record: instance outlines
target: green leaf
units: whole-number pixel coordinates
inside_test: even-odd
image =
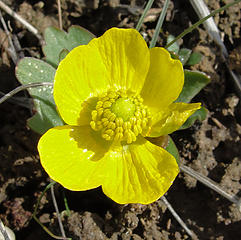
[[[173,52],[176,54],[178,54],[179,50],[179,46],[177,42],[173,43],[170,47],[167,48],[168,51]],[[175,39],[175,36],[171,35],[170,34],[167,38],[167,44],[168,44]]]
[[[50,65],[43,61],[35,58],[29,57],[25,57],[19,61],[17,66],[16,69],[16,75],[18,79],[21,84],[25,84],[41,82],[53,82],[54,77],[55,73],[56,70]],[[29,90],[30,94],[38,94],[40,93],[39,89],[33,88]]]
[[[179,60],[182,62],[183,66],[184,66],[190,57],[192,50],[185,48],[181,48],[178,53],[179,56]]]
[[[36,115],[31,118],[28,122],[30,127],[35,131],[42,134],[52,127],[57,126],[63,125],[63,122],[57,113],[56,108],[53,97],[53,86],[43,86],[41,87],[33,88],[29,88],[28,91],[33,98],[35,107]],[[42,82],[53,82],[55,73],[55,69],[50,65],[43,61],[33,58],[27,57],[20,60],[16,68],[16,75],[18,79],[21,84],[37,83]]]
[[[69,52],[67,49],[63,49],[60,53],[59,56],[59,62],[63,60],[67,55]]]
[[[199,120],[197,121],[202,121],[206,119],[208,111],[206,108],[202,107],[201,108],[194,112],[186,121],[181,127],[179,130],[187,129],[188,128],[192,126],[195,122],[195,121]]]
[[[174,142],[170,136],[169,135],[168,144],[166,148],[165,147],[166,151],[167,151],[172,155],[174,155],[172,156],[176,159],[178,166],[180,162],[180,158],[178,150]]]
[[[40,116],[40,113],[38,112],[32,117],[27,120],[27,123],[30,128],[34,131],[42,135],[43,134],[48,130],[56,126],[60,126],[63,125],[62,119],[58,122],[59,117],[56,111],[52,111],[48,109],[47,109],[45,105],[40,103],[40,107],[43,109]],[[56,122],[54,124],[54,118]],[[48,115],[45,115],[46,114]]]
[[[201,53],[197,52],[193,52],[190,56],[190,57],[187,62],[186,65],[191,66],[195,65],[196,64],[200,63],[203,57],[203,55]]]
[[[47,45],[43,46],[43,51],[46,57],[46,61],[56,68],[58,66],[59,62],[59,58],[60,54],[63,49],[67,49],[69,51],[78,46],[88,44],[89,41],[95,37],[92,33],[85,29],[79,26],[72,26],[68,29],[68,33],[59,29],[55,27],[50,27],[45,30],[44,36],[46,44]]]
[[[184,85],[181,93],[176,101],[177,102],[186,102],[186,103],[190,102],[192,98],[196,95],[210,82],[210,78],[205,74],[201,72],[195,71],[184,70],[185,77],[184,81]]]

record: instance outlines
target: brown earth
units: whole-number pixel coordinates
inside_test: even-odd
[[[202,62],[192,68],[207,73],[211,78],[211,83],[195,97],[194,102],[200,101],[209,111],[208,118],[201,123],[197,123],[189,129],[172,134],[184,163],[220,184],[223,189],[229,193],[240,195],[241,185],[241,153],[241,126],[240,93],[236,92],[232,81],[220,55],[219,49],[209,37],[204,29],[201,27],[184,37],[182,46],[200,52],[204,55]],[[41,167],[36,147],[39,136],[26,127],[26,121],[31,115],[31,102],[25,93],[20,93],[20,97],[26,101],[22,104],[27,108],[17,105],[18,99],[0,105],[0,217],[4,224],[13,229],[18,239],[25,240],[53,239],[30,217],[39,196],[49,182],[49,178]],[[72,192],[57,186],[55,190],[57,200],[63,217],[63,221],[67,236],[73,239],[135,239],[188,239],[188,235],[176,221],[161,200],[149,205],[132,204],[126,205],[119,205],[113,202],[104,195],[100,188],[84,192]],[[196,239],[236,240],[241,239],[241,214],[235,206],[225,199],[187,175],[180,173],[166,196],[168,200],[190,228],[196,233]],[[64,30],[73,24],[78,24],[88,29],[98,36],[112,26],[123,27],[135,27],[142,9],[144,1],[112,0],[106,1],[92,0],[62,0]],[[55,1],[21,0],[22,1],[5,0],[4,2],[33,25],[42,33],[48,25],[58,26],[57,6]],[[229,67],[240,73],[240,11],[241,3],[214,17],[230,55]],[[169,33],[177,35],[198,19],[188,1],[171,1],[164,27],[158,45],[164,45],[166,37]],[[1,49],[0,68],[0,91],[7,92],[19,85],[14,75],[14,65],[7,50],[8,46],[6,35],[0,24]],[[26,56],[43,57],[40,44],[37,38],[26,30],[21,24],[2,12],[5,21],[10,21],[13,35],[17,37],[21,45],[21,51]],[[41,202],[38,217],[53,233],[60,235],[55,213],[50,193],[48,191]],[[145,37],[148,42],[152,38],[157,18],[164,1],[156,1],[147,18],[141,32],[146,33]],[[206,1],[211,9],[216,9],[232,0]],[[63,197],[65,193],[71,212],[69,218],[65,210]]]

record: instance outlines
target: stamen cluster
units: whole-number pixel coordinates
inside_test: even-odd
[[[120,90],[114,91],[115,90],[110,90],[98,96],[98,101],[95,110],[91,111],[92,119],[90,126],[96,131],[100,131],[103,138],[108,141],[112,140],[117,141],[125,141],[129,144],[136,141],[136,137],[140,134],[145,134],[148,130],[151,124],[151,118],[149,109],[142,104],[143,100],[138,94],[137,96],[128,93],[124,90]],[[122,115],[114,113],[111,107],[120,98],[126,99],[129,102],[133,103],[135,107],[135,112],[131,113],[128,119],[123,120],[123,117],[119,116]]]

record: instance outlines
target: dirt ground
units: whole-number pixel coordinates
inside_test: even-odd
[[[202,62],[191,68],[207,73],[211,78],[211,83],[195,97],[194,102],[200,101],[209,111],[208,118],[201,123],[197,123],[189,129],[172,134],[180,153],[183,163],[217,182],[227,193],[241,195],[241,152],[241,104],[239,99],[240,93],[236,91],[231,78],[223,61],[219,49],[202,26],[185,37],[181,42],[182,46],[200,52],[204,55]],[[35,240],[52,239],[31,217],[33,210],[38,198],[50,180],[39,163],[39,158],[36,148],[39,135],[31,131],[26,125],[26,121],[31,115],[31,100],[26,93],[22,93],[17,96],[25,100],[22,105],[18,98],[0,105],[0,219],[15,232],[17,239],[26,240]],[[176,221],[161,200],[149,205],[134,204],[124,205],[118,205],[106,197],[99,188],[84,192],[71,192],[57,185],[55,189],[56,198],[62,215],[66,235],[74,240],[81,239],[89,240],[100,239],[122,240],[157,239],[188,239],[188,235]],[[187,175],[180,173],[166,196],[168,200],[190,228],[196,235],[195,239],[241,240],[241,214],[236,207],[227,200]],[[65,30],[73,24],[83,26],[98,36],[111,27],[115,26],[124,28],[135,27],[143,8],[144,0],[110,0],[106,1],[96,0],[62,0],[63,18],[63,25]],[[214,17],[221,32],[221,36],[228,49],[230,56],[229,67],[239,73],[241,68],[240,62],[241,56],[240,33],[241,3]],[[39,30],[41,34],[47,26],[58,26],[57,1],[19,0],[20,1],[4,0],[4,2]],[[168,34],[177,35],[198,19],[187,0],[179,1],[172,0],[167,15],[158,45],[164,45]],[[0,91],[5,93],[19,85],[14,74],[15,67],[7,50],[8,46],[7,37],[0,24]],[[39,40],[19,23],[2,11],[3,18],[10,24],[14,36],[18,38],[21,45],[20,54],[40,58],[44,57]],[[41,202],[38,214],[39,220],[56,235],[60,233],[50,193],[48,191]],[[145,33],[145,39],[149,42],[153,34],[157,19],[164,1],[156,1],[147,18],[140,33]],[[205,0],[211,10],[216,9],[232,0]],[[66,197],[72,214],[68,217],[64,205],[64,194]]]

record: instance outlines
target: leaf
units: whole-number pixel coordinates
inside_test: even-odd
[[[44,110],[43,109],[41,116],[39,112],[38,112],[32,117],[27,120],[27,123],[30,128],[34,131],[42,135],[43,134],[48,130],[53,127],[63,125],[63,122],[55,124],[52,121],[53,118],[58,119],[59,117],[56,111],[48,111],[44,105],[40,103],[40,105]],[[47,113],[47,116],[43,114]],[[52,118],[50,117],[52,114]]]
[[[180,163],[180,158],[178,150],[174,142],[170,136],[169,135],[168,144],[166,148],[165,148],[167,152],[168,152],[172,155],[174,155],[172,156],[176,159],[178,166]]]
[[[43,51],[46,57],[46,61],[56,68],[58,66],[59,62],[59,58],[60,54],[63,49],[67,49],[69,51],[78,46],[88,44],[89,41],[95,37],[92,33],[85,29],[79,26],[72,26],[68,29],[68,33],[59,29],[55,27],[50,27],[45,30],[44,36],[46,44],[47,45],[43,46]]]
[[[190,57],[192,50],[185,48],[181,48],[178,53],[179,56],[179,60],[182,62],[183,66],[184,66]]]
[[[210,82],[210,78],[205,74],[201,72],[196,71],[184,70],[185,77],[184,81],[184,85],[181,93],[176,101],[177,102],[186,102],[186,103],[190,102],[192,98],[196,95]]]
[[[187,62],[186,65],[188,66],[192,66],[196,64],[200,63],[203,57],[203,55],[201,53],[197,52],[193,52],[190,56],[190,57]]]
[[[194,112],[186,121],[179,129],[180,130],[186,129],[190,127],[198,120],[198,121],[202,121],[206,119],[208,111],[206,108],[202,107],[201,108]]]
[[[31,118],[30,118],[28,122],[30,127],[35,131],[42,134],[52,127],[57,126],[63,125],[63,122],[57,113],[56,108],[53,97],[53,86],[42,86],[44,87],[30,88],[29,87],[28,91],[34,100],[35,110],[38,113]],[[41,60],[29,57],[27,57],[20,60],[16,68],[16,75],[18,79],[21,84],[37,83],[42,82],[53,82],[55,73],[55,69],[50,65]]]
[[[168,51],[173,52],[176,54],[178,54],[179,50],[179,46],[177,42],[174,42],[171,46],[167,48]],[[168,35],[167,40],[167,44],[168,44],[173,40],[175,39],[175,36],[171,35]]]
[[[59,62],[63,60],[67,55],[69,52],[67,49],[63,49],[60,53],[59,56]]]
[[[21,84],[25,84],[41,82],[53,82],[54,77],[55,73],[56,70],[50,65],[41,60],[35,58],[29,57],[25,57],[19,61],[17,66],[16,69],[16,75]],[[33,88],[28,91],[32,94],[38,94],[40,93],[39,89]]]

